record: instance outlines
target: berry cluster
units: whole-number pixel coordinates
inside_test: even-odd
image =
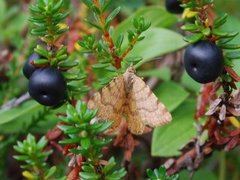
[[[180,6],[181,5],[181,1],[177,0],[166,0],[165,3],[166,10],[170,12],[171,13],[177,14],[181,14],[183,11],[185,9]]]
[[[51,67],[38,67],[34,65],[34,61],[41,58],[39,55],[34,53],[29,58],[24,65],[23,69],[23,73],[27,79],[29,79],[29,95],[39,103],[46,106],[57,106],[63,103],[67,93],[65,80],[62,74],[58,69]]]
[[[200,83],[207,83],[211,82],[215,80],[220,76],[223,71],[224,67],[224,58],[222,50],[218,47],[215,43],[208,40],[204,40],[198,39],[200,40],[188,46],[185,52],[184,57],[184,64],[186,71],[189,75],[191,77],[196,81]],[[166,9],[171,13],[178,14],[183,12],[184,8],[181,7],[181,1],[179,0],[166,0],[165,3]],[[200,24],[198,23],[193,24],[197,26],[196,24]]]
[[[189,75],[191,77],[196,81],[200,83],[207,83],[211,82],[215,80],[219,77],[223,70],[224,64],[224,59],[223,54],[221,49],[216,46],[216,44],[207,40],[202,40],[187,47],[187,48],[184,55],[184,64],[186,71]]]

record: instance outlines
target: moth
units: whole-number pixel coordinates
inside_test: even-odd
[[[88,109],[98,109],[97,118],[101,121],[108,120],[113,122],[112,128],[117,128],[123,120],[126,120],[127,126],[129,131],[133,134],[143,134],[146,125],[152,127],[161,126],[170,122],[172,119],[171,115],[164,105],[158,99],[151,90],[149,86],[139,77],[135,74],[135,70],[131,65],[125,73],[116,77],[106,86],[98,92],[95,93],[93,97],[89,100],[88,105]]]

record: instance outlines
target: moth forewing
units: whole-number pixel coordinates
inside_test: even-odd
[[[126,75],[131,76],[131,78],[125,77],[124,80],[131,79],[131,89],[128,89],[128,93],[127,100],[129,105],[131,106],[130,109],[134,109],[135,116],[138,116],[143,123],[152,127],[159,126],[163,125],[170,122],[172,119],[171,115],[163,104],[162,104],[151,90],[149,86],[139,77],[137,76],[133,73],[129,73]],[[132,107],[135,106],[134,108]]]
[[[135,75],[135,70],[131,65],[123,75],[120,75],[115,78],[105,87],[101,91],[96,93],[90,101],[89,100],[88,107],[91,109],[97,108],[99,110],[97,116],[100,119],[105,120],[109,120],[113,121],[113,127],[118,127],[123,119],[126,117],[126,121],[128,126],[129,131],[134,134],[142,134],[144,131],[145,125],[148,125],[152,127],[160,126],[170,122],[172,118],[171,115],[166,108],[158,99],[154,94],[146,83],[139,77]]]
[[[108,120],[113,121],[113,123],[112,127],[116,127],[120,124],[122,116],[123,109],[125,102],[126,98],[125,96],[124,83],[122,75],[120,75],[112,80],[109,84],[100,91],[94,94],[94,96],[89,100],[88,104],[88,108],[91,109],[98,109],[98,111],[97,118],[101,120],[101,121]]]

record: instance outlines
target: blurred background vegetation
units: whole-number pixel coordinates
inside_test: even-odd
[[[22,74],[22,66],[26,59],[32,53],[36,43],[34,38],[29,33],[29,28],[31,27],[28,21],[28,7],[31,0],[0,0],[0,87],[0,106],[3,106],[0,110],[0,179],[19,179],[20,170],[17,163],[12,159],[13,151],[11,147],[17,139],[24,137],[29,130],[35,134],[41,135],[56,124],[56,118],[52,118],[55,112],[50,112],[46,109],[32,101],[27,102],[17,110],[13,110],[7,113],[5,109],[3,109],[4,105],[11,100],[18,97],[27,92],[27,81]],[[196,180],[204,179],[209,180],[225,180],[221,177],[227,177],[227,179],[239,180],[240,174],[240,151],[239,148],[229,153],[220,152],[216,152],[210,157],[204,163],[196,173],[193,179]],[[240,32],[240,0],[215,0],[215,9],[218,14],[221,14],[226,12],[230,15],[227,23],[225,27],[227,29]],[[135,11],[144,6],[153,5],[159,5],[164,6],[164,0],[116,0],[111,6],[121,6],[121,17],[119,17],[120,21],[134,13]],[[197,91],[200,86],[192,81],[184,75],[183,77],[183,81],[188,81],[192,89],[193,90]],[[38,123],[38,127],[33,127],[36,122],[32,121],[32,114],[37,119],[43,116],[46,121],[42,121]],[[77,0],[66,0],[65,2],[66,6],[70,6],[71,11],[75,9],[74,4]],[[188,173],[185,171],[180,173],[180,179],[187,179]],[[143,155],[144,154],[138,153],[135,158],[137,162],[142,159]],[[240,63],[236,61],[236,68],[240,73]],[[240,45],[240,35],[234,40]],[[167,70],[165,77],[161,77],[163,79],[170,75]],[[174,27],[167,27],[174,30],[177,29]],[[50,121],[49,119],[54,119]]]

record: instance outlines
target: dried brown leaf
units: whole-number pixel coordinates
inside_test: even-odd
[[[219,104],[223,101],[222,100],[221,98],[217,98],[217,99],[213,101],[210,105],[209,110],[204,114],[207,115],[213,115],[218,109]]]
[[[67,176],[67,179],[70,180],[74,180],[79,179],[79,174],[81,167],[77,166],[73,168]]]
[[[225,69],[228,73],[235,81],[239,82],[240,81],[240,77],[231,67],[225,66]]]
[[[240,128],[236,129],[230,132],[229,135],[233,137],[239,135],[240,135]]]
[[[228,106],[227,109],[227,111],[231,113],[232,115],[236,116],[240,116],[240,108],[232,107],[233,106]]]
[[[218,145],[223,145],[229,142],[230,138],[228,137],[224,137],[226,138],[220,138],[217,142]]]
[[[225,147],[224,149],[225,151],[229,151],[235,148],[238,144],[239,140],[239,136],[236,136],[232,138]]]
[[[226,106],[223,104],[221,107],[219,114],[219,118],[221,122],[222,121],[226,118]]]
[[[236,90],[238,91],[235,91],[233,96],[229,101],[230,104],[236,105],[240,105],[240,90]]]

